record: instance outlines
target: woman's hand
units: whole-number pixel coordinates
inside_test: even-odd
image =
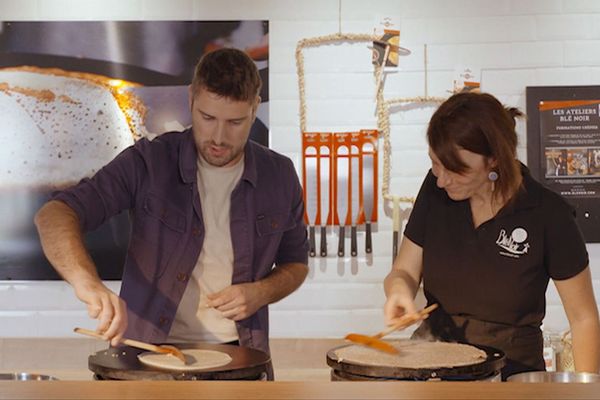
[[[414,299],[421,281],[423,252],[422,248],[404,236],[397,256],[390,272],[385,279],[384,284],[387,300],[384,306],[384,317],[386,324],[390,325],[394,324],[395,320],[406,314],[416,313],[416,309]]]
[[[399,318],[407,314],[413,314],[417,312],[414,301],[409,293],[404,293],[400,291],[388,293],[388,297],[384,307],[384,317],[386,325],[392,325],[398,322]]]

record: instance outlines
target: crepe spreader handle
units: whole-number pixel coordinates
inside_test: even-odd
[[[366,235],[365,250],[367,254],[373,253],[372,252],[372,242],[371,229],[371,225],[372,224],[368,223],[366,225]]]
[[[320,256],[322,257],[326,257],[327,255],[327,245],[326,238],[327,230],[326,226],[321,226],[321,230],[320,239],[321,237],[320,244]]]
[[[352,225],[351,230],[351,256],[356,256],[357,254],[357,227],[354,225]]]
[[[345,253],[345,229],[344,225],[340,225],[339,228],[339,234],[338,251],[338,255],[339,257],[343,257]]]
[[[394,197],[393,200],[393,254],[393,258],[392,262],[394,261],[397,255],[398,251],[398,243],[400,227],[400,200],[398,197]]]
[[[312,224],[309,227],[309,254],[311,257],[315,257],[316,253],[315,229],[315,228]]]

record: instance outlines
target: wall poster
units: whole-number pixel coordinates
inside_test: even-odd
[[[233,21],[0,21],[0,162],[0,280],[60,279],[43,254],[33,221],[34,214],[55,190],[67,187],[92,174],[140,138],[152,138],[165,132],[185,129],[192,124],[187,93],[195,65],[203,53],[222,47],[234,47],[244,50],[255,62],[263,79],[262,102],[249,138],[268,146],[268,68],[269,64],[268,21],[258,20]],[[107,221],[96,230],[85,235],[85,241],[103,279],[120,279],[129,238],[129,217],[126,211]]]
[[[576,208],[578,223],[587,242],[600,242],[600,167],[600,86],[587,86],[583,87],[527,87],[528,153],[529,166],[535,177],[548,187],[561,195]]]

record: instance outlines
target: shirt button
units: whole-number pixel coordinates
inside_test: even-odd
[[[197,228],[193,228],[192,231],[192,235],[194,236],[198,236],[200,234],[200,230]]]
[[[166,325],[169,321],[169,319],[165,317],[160,317],[159,320],[159,325],[164,326],[162,325]]]
[[[178,273],[177,275],[177,279],[182,282],[186,281],[187,279],[187,274],[183,273]]]
[[[279,225],[277,221],[273,220],[272,222],[271,220],[271,228],[275,229],[278,228]]]

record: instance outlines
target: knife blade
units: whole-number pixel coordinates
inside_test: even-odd
[[[349,177],[348,170],[349,166],[348,153],[348,148],[345,146],[340,146],[337,150],[338,157],[337,160],[337,182],[336,205],[339,224],[339,232],[338,255],[339,257],[343,257],[345,253],[344,243],[345,241],[345,225],[348,212],[348,181]]]
[[[362,182],[363,204],[365,219],[365,229],[366,233],[365,246],[365,250],[367,254],[372,253],[372,244],[371,225],[374,201],[374,173],[373,169],[374,163],[374,147],[372,143],[364,143],[362,148],[363,152],[363,178]]]
[[[326,240],[328,219],[330,208],[330,154],[329,147],[325,146],[320,146],[320,186],[319,190],[320,208],[321,240],[320,245],[320,257],[327,257],[327,244]]]
[[[357,224],[360,217],[360,194],[359,179],[360,173],[359,169],[360,165],[359,160],[359,148],[353,145],[351,148],[351,183],[350,181],[351,189],[351,219],[352,217],[351,226],[351,256],[357,256]]]
[[[309,228],[309,254],[312,258],[316,255],[315,238],[315,224],[318,206],[317,191],[318,190],[317,183],[317,163],[316,148],[311,146],[306,148],[305,152],[306,174],[306,206]]]

